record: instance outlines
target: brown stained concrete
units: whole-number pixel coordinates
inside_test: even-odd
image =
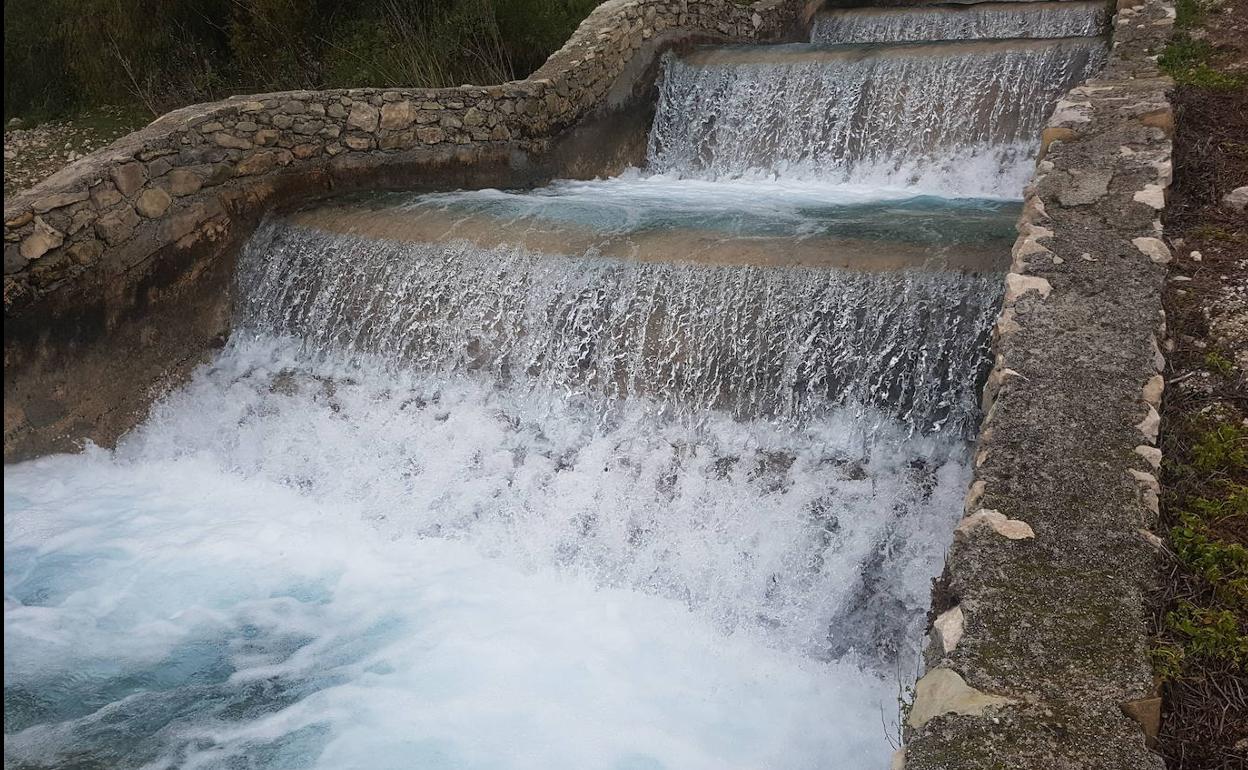
[[[592,252],[605,257],[646,261],[683,262],[724,265],[798,266],[877,271],[898,270],[906,268],[992,272],[1004,269],[1002,257],[1009,249],[1009,241],[993,240],[936,247],[907,242],[823,237],[792,238],[735,236],[710,230],[666,229],[610,235],[587,228],[530,219],[508,223],[485,215],[461,216],[430,207],[373,209],[366,206],[334,204],[292,213],[286,220],[299,227],[393,241],[429,243],[465,240],[487,249],[510,246],[552,255],[576,257]]]

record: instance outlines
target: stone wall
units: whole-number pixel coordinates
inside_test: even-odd
[[[83,437],[107,444],[141,417],[155,389],[166,387],[228,332],[232,256],[263,213],[278,205],[343,190],[527,185],[558,176],[595,176],[641,160],[660,52],[700,41],[802,39],[817,0],[610,0],[595,10],[541,69],[525,80],[495,86],[440,89],[363,89],[291,92],[233,98],[178,110],[5,201],[4,299],[5,307],[5,460],[74,448]]]
[[[1146,747],[1159,726],[1160,702],[1147,656],[1148,620],[1145,594],[1154,574],[1156,539],[1149,531],[1158,513],[1158,429],[1165,333],[1161,297],[1169,254],[1161,238],[1160,216],[1170,178],[1172,117],[1166,95],[1171,83],[1154,64],[1172,30],[1174,10],[1167,0],[1126,0],[1119,5],[1108,68],[1059,103],[1043,136],[1044,150],[1027,196],[995,336],[995,366],[983,395],[987,414],[976,451],[974,480],[935,597],[927,673],[920,679],[907,719],[905,750],[894,761],[908,770],[1014,769],[1161,770],[1165,763]]]

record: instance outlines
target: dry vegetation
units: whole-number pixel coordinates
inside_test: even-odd
[[[1177,36],[1161,62],[1178,83],[1173,98],[1176,109],[1175,176],[1165,227],[1175,255],[1166,295],[1167,320],[1175,348],[1169,352],[1169,381],[1163,418],[1163,532],[1168,552],[1157,605],[1154,661],[1163,683],[1164,711],[1159,746],[1172,770],[1240,770],[1248,766],[1248,216],[1222,200],[1231,190],[1248,184],[1248,0],[1180,0]]]

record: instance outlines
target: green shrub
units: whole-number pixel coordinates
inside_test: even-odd
[[[5,116],[54,117],[105,104],[141,104],[154,114],[193,102],[214,99],[232,93],[358,86],[452,86],[466,83],[487,84],[529,74],[560,46],[595,5],[596,0],[169,0],[5,0]]]

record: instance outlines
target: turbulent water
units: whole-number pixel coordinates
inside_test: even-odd
[[[931,7],[887,7],[838,10],[818,15],[812,28],[811,42],[819,44],[864,43],[888,43],[927,40],[947,40],[1021,38],[1046,38],[1091,36],[1101,34],[1107,26],[1109,14],[1106,4],[1101,2],[1066,2],[1033,2],[975,3],[964,5],[943,5]]]
[[[6,469],[6,758],[10,766],[61,767],[75,757],[109,767],[511,767],[644,768],[870,767],[885,740],[880,714],[893,721],[896,670],[873,668],[918,637],[929,575],[938,569],[951,512],[967,481],[962,450],[896,434],[866,444],[854,418],[832,413],[800,430],[712,415],[697,427],[659,418],[645,399],[632,399],[603,423],[599,404],[467,378],[434,379],[357,362],[309,362],[296,346],[268,338],[235,344],[116,451],[52,458]]]
[[[1057,94],[1097,65],[1101,42],[1060,40],[1042,44],[718,49],[667,61],[647,168],[610,181],[560,182],[538,191],[460,191],[303,212],[265,224],[241,253],[232,340],[117,446],[5,467],[5,768],[355,768],[856,770],[887,767],[899,689],[912,680],[931,578],[938,572],[970,475],[968,446],[1012,221],[1041,120]]]
[[[668,60],[649,150],[650,166],[657,171],[710,179],[765,176],[893,187],[964,197],[1017,196],[1030,175],[1039,133],[1058,96],[1099,68],[1105,54],[1103,41],[1078,39],[1047,42],[946,44],[874,49],[829,49],[803,45],[711,50],[697,58]]]
[[[610,407],[638,394],[652,397],[664,410],[687,419],[718,411],[745,419],[770,418],[803,422],[839,407],[866,408],[913,428],[969,436],[978,418],[976,389],[987,347],[987,331],[997,311],[998,277],[936,271],[849,272],[822,269],[710,266],[585,258],[550,258],[516,248],[483,249],[469,243],[413,244],[334,235],[275,225],[254,238],[248,253],[256,265],[243,292],[246,323],[301,339],[309,349],[366,353],[395,367],[410,366],[442,375],[475,371],[492,379],[572,395],[602,394]]]

